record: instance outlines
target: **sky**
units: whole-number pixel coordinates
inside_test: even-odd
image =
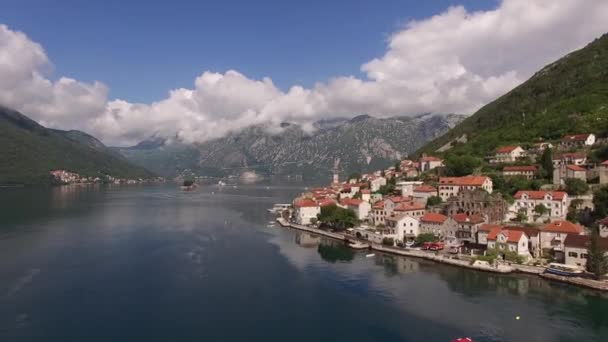
[[[524,81],[545,65],[608,32],[608,0],[448,0],[426,1],[404,0],[366,1],[344,0],[320,1],[150,1],[2,0],[0,4],[0,103],[17,109],[44,125],[56,128],[85,130],[110,145],[129,145],[153,136],[192,142],[216,138],[252,124],[264,124],[276,132],[283,121],[298,122],[311,131],[313,121],[326,117],[368,114],[377,116],[414,115],[426,112],[469,114]]]

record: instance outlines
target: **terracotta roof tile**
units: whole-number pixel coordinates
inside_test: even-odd
[[[577,224],[572,223],[568,221],[556,221],[549,223],[544,226],[541,231],[544,232],[567,233],[570,234],[580,234],[584,232],[584,228]]]
[[[425,213],[420,219],[421,223],[422,222],[439,223],[440,224],[444,223],[447,219],[448,217],[444,215],[436,213]]]
[[[563,199],[566,195],[566,193],[562,191],[544,191],[524,190],[520,190],[515,194],[514,198],[517,199],[521,199],[524,194],[527,194],[529,199],[538,200],[543,199],[547,194],[551,194],[553,198],[553,200],[563,200]]]

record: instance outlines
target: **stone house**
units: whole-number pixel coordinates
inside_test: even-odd
[[[461,213],[464,213],[468,215],[480,215],[486,217],[489,223],[495,223],[502,222],[508,213],[509,207],[508,203],[503,199],[501,193],[493,193],[491,194],[481,189],[477,189],[473,190],[467,190],[461,191],[455,196],[448,198],[446,207],[446,211],[449,216]]]

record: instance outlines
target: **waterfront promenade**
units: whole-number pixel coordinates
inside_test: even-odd
[[[582,287],[603,291],[608,291],[608,282],[582,278],[578,277],[563,277],[550,274],[544,273],[545,268],[536,266],[515,264],[499,264],[494,266],[486,263],[471,263],[465,260],[461,260],[427,251],[397,248],[369,242],[365,241],[369,246],[370,250],[402,256],[420,258],[451,265],[480,271],[504,274],[508,274],[516,272],[537,275],[547,279]],[[291,228],[346,242],[354,242],[359,240],[351,236],[341,233],[331,232],[290,222],[283,218],[277,218],[276,221],[283,227]]]

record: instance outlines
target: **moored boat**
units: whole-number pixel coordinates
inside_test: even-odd
[[[581,269],[575,266],[557,263],[550,263],[548,267],[546,268],[545,273],[555,274],[555,275],[571,277],[580,275],[584,272]]]

